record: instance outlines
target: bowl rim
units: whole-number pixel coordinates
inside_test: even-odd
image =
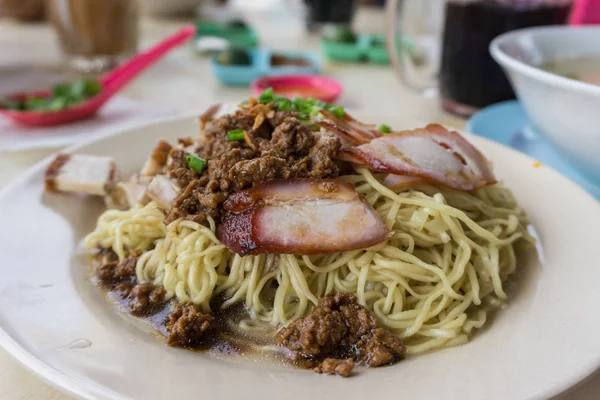
[[[600,95],[600,86],[576,80],[559,75],[528,64],[511,56],[500,48],[502,44],[516,41],[517,38],[527,34],[531,35],[542,34],[553,31],[565,31],[571,34],[580,34],[583,32],[596,31],[600,42],[600,26],[561,26],[551,26],[537,27],[521,29],[501,34],[492,41],[489,47],[490,54],[499,64],[505,68],[516,70],[529,77],[553,86],[558,86],[564,89],[577,91],[592,95]],[[600,48],[597,56],[600,56]]]
[[[265,88],[276,86],[303,86],[309,88],[318,88],[323,89],[324,93],[319,99],[328,102],[334,102],[341,94],[343,90],[343,85],[335,79],[319,74],[279,74],[277,75],[271,75],[260,77],[255,80],[251,83],[251,89],[255,95],[259,95]]]

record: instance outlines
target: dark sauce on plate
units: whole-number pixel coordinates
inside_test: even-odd
[[[192,351],[205,352],[214,355],[241,356],[248,356],[257,357],[266,356],[268,352],[260,350],[262,346],[273,344],[272,335],[263,337],[252,335],[246,335],[242,332],[232,329],[233,324],[249,316],[241,303],[224,309],[220,307],[221,298],[211,303],[212,314],[214,321],[211,328],[203,334],[201,343],[193,348],[185,348]],[[154,311],[150,314],[135,316],[146,322],[164,336],[168,335],[166,323],[174,307],[175,300],[170,300],[161,308]],[[123,310],[127,310],[127,300],[112,291],[110,298],[120,305]]]
[[[242,302],[226,308],[221,307],[224,300],[220,295],[211,301],[211,314],[213,318],[210,329],[202,333],[201,342],[195,342],[193,347],[183,347],[188,350],[205,352],[214,355],[251,357],[253,360],[262,359],[266,361],[284,362],[284,357],[275,352],[263,349],[267,346],[274,345],[274,329],[267,325],[259,332],[250,334],[234,327],[242,320],[250,318]],[[109,301],[117,304],[120,310],[134,317],[147,324],[154,329],[163,337],[169,337],[167,326],[170,316],[178,302],[176,299],[149,304],[141,309],[137,308],[135,303],[136,299],[130,295],[132,287],[138,283],[135,275],[123,275],[119,281],[103,281],[99,275],[100,267],[107,264],[107,260],[114,262],[117,256],[110,250],[100,248],[99,251],[91,257],[92,271],[92,282],[104,291]]]
[[[121,261],[111,249],[98,248],[92,256],[93,282],[105,290],[109,299],[118,304],[121,310],[145,322],[166,338],[169,346],[204,352],[218,356],[235,356],[258,361],[290,365],[303,369],[312,368],[314,372],[346,377],[351,375],[356,363],[369,367],[390,365],[403,359],[406,348],[392,333],[378,326],[374,315],[359,304],[355,295],[338,293],[324,295],[306,317],[295,321],[278,332],[266,322],[252,320],[244,304],[240,302],[224,308],[226,297],[221,293],[210,300],[210,311],[189,302],[181,302],[175,298],[168,299],[167,292],[163,287],[137,281],[136,266],[141,253],[133,250]],[[271,294],[265,295],[272,301]]]

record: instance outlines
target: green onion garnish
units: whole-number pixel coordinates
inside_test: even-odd
[[[273,88],[269,87],[262,92],[259,97],[259,101],[262,103],[268,103],[272,101],[273,101],[275,95],[274,94]]]
[[[345,113],[344,108],[340,106],[336,106],[314,98],[304,98],[296,97],[292,100],[275,94],[273,88],[266,88],[260,95],[258,100],[262,103],[274,102],[274,108],[281,111],[294,111],[300,114],[298,118],[303,121],[309,120],[313,117],[316,117],[321,110],[330,110],[335,115],[340,118],[344,117]],[[232,140],[241,140],[239,139],[229,139]]]
[[[330,111],[335,115],[340,118],[344,117],[345,113],[344,108],[340,106],[336,106],[330,109]]]
[[[47,104],[48,109],[54,111],[58,111],[67,108],[67,100],[64,98],[59,97],[52,99],[48,105]]]
[[[229,141],[237,141],[244,140],[244,131],[241,129],[234,129],[236,130],[232,130],[228,131],[227,136]]]
[[[378,128],[379,131],[383,133],[387,134],[392,132],[392,130],[390,126],[385,124],[381,124]]]
[[[292,110],[292,104],[290,100],[285,99],[283,100],[278,100],[275,104],[276,108],[281,111],[288,111]]]
[[[293,100],[293,103],[298,111],[306,111],[311,109],[314,104],[314,102],[309,100],[310,99],[304,99],[297,97]]]
[[[43,97],[33,95],[22,99],[17,99],[0,100],[0,108],[28,111],[58,111],[66,109],[79,104],[101,92],[103,86],[98,81],[86,79],[79,79],[74,81],[57,85],[53,87],[51,95]]]
[[[11,99],[0,99],[0,108],[2,108],[10,110],[20,110],[22,109],[22,105],[20,101]]]
[[[207,161],[201,158],[194,155],[186,155],[185,159],[189,168],[199,173],[201,173],[205,168],[207,164]]]
[[[322,109],[326,109],[328,108],[329,104],[323,101],[317,100],[315,100],[314,103],[313,107],[318,107]]]

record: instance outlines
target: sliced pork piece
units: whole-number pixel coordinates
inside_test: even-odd
[[[172,146],[168,143],[166,141],[160,140],[157,145],[152,152],[150,158],[146,162],[140,172],[141,176],[154,176],[160,174],[164,172],[164,167],[166,166],[170,150],[172,149]]]
[[[329,121],[323,120],[314,120],[315,123],[323,128],[327,131],[332,132],[339,136],[342,141],[343,146],[341,147],[346,148],[351,147],[355,145],[359,145],[364,144],[369,142],[369,140],[362,137],[358,137],[348,130],[336,124]]]
[[[352,163],[358,165],[363,165],[364,167],[365,163],[364,160],[361,159],[355,154],[350,151],[346,150],[341,150],[338,154],[336,158],[338,160],[339,160]]]
[[[127,181],[117,183],[109,195],[105,197],[105,201],[107,208],[125,210],[130,208],[137,204],[145,204],[149,199],[146,192],[153,177],[146,176],[134,175]]]
[[[401,175],[418,176],[428,181],[442,184],[460,190],[467,191],[477,189],[496,182],[495,178],[486,159],[479,151],[456,132],[451,132],[436,124],[431,124],[424,128],[390,134],[377,138],[366,144],[350,149],[358,158],[363,160],[370,168],[378,171]]]
[[[146,192],[146,196],[157,203],[163,208],[167,210],[171,208],[172,203],[182,190],[177,184],[167,177],[163,175],[156,175],[151,181]]]
[[[293,254],[321,254],[369,247],[387,239],[390,233],[373,208],[363,200],[349,183],[335,180],[290,179],[264,182],[251,189],[235,193],[224,203],[225,212],[217,231],[218,238],[231,250],[241,255],[266,253]]]
[[[375,124],[366,124],[359,121],[354,118],[346,111],[343,118],[349,125],[355,129],[360,129],[364,132],[374,137],[378,137],[383,136],[383,133],[378,130]]]
[[[327,200],[334,199],[344,202],[348,202],[356,199],[358,195],[353,186],[344,182],[336,180],[300,179],[289,179],[285,180],[271,180],[258,185],[251,189],[233,193],[223,204],[225,210],[229,211],[240,212],[245,210],[257,204],[278,202],[283,203],[300,202],[306,199],[314,199]]]
[[[115,163],[112,158],[107,157],[77,154],[59,154],[46,170],[45,179],[46,191],[65,192],[71,192],[94,195],[99,195],[103,196],[109,194],[118,179],[118,171]]]
[[[388,174],[383,181],[383,185],[394,191],[398,191],[406,189],[417,184],[426,182],[424,179],[417,176],[404,176],[400,175]]]
[[[321,113],[331,124],[338,129],[334,132],[340,133],[343,131],[347,132],[357,140],[365,143],[381,135],[381,133],[376,130],[374,125],[366,125],[356,120],[348,114],[346,112],[342,118],[337,116],[329,110],[322,110]]]

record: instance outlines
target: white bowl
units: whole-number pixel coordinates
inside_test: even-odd
[[[566,78],[537,68],[543,63],[551,60],[575,58],[590,55],[600,57],[600,27],[582,27],[554,26],[519,30],[500,35],[490,44],[490,51],[493,57],[504,69],[513,85],[517,95],[530,117],[545,136],[553,142],[556,146],[578,170],[593,182],[600,183],[600,86],[590,84]]]

